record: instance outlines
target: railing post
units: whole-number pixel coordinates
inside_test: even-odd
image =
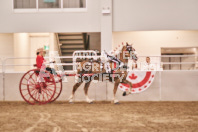
[[[88,50],[90,49],[89,45],[90,47],[90,35],[87,35],[87,40],[86,47],[87,45],[86,50]]]
[[[79,2],[80,8],[83,8],[83,0],[80,0]]]
[[[87,36],[86,38],[87,34],[88,33],[83,33],[83,41],[85,50],[87,50]]]
[[[161,55],[159,58],[159,65],[160,65],[158,70],[159,72],[159,101],[162,101],[162,88],[161,81],[162,83],[162,78],[161,71],[162,73],[161,65],[162,61],[161,63]]]
[[[2,60],[2,68],[3,82],[3,101],[5,101],[5,64],[7,59],[5,58],[6,59]]]
[[[55,33],[56,39],[56,41],[58,49],[59,56],[63,56],[62,55],[60,44],[58,33]]]
[[[3,75],[3,59],[2,58],[0,58],[0,62],[1,62],[1,71],[2,71],[2,78],[1,79],[2,79],[2,86],[4,86],[4,81],[3,80],[4,80],[3,78],[4,78],[4,75]],[[2,87],[2,91],[4,88]],[[3,96],[3,100],[4,100],[4,96]],[[2,92],[3,92],[3,91]],[[3,93],[2,93],[3,94]]]

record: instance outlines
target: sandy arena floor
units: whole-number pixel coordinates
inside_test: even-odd
[[[198,132],[198,102],[122,102],[118,105],[111,104],[110,102],[96,102],[93,104],[89,104],[82,102],[73,104],[69,104],[66,102],[55,102],[51,104],[43,105],[29,105],[24,102],[0,102],[0,132],[71,132],[69,131],[78,132]]]

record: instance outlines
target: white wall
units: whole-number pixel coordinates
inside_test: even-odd
[[[113,11],[112,7],[113,9],[112,2],[114,0],[101,0],[101,9],[105,9],[109,8],[110,12],[111,13],[104,14],[106,13],[101,14],[101,51],[106,50],[106,51],[110,51],[112,48],[112,26],[113,20],[112,9]]]
[[[197,30],[198,28],[198,14],[197,16],[198,8],[198,1],[196,0],[114,0],[113,3],[113,31],[124,31],[155,30]]]
[[[133,43],[134,48],[135,48],[140,56],[155,55],[161,55],[161,47],[198,47],[198,31],[135,31],[131,32],[114,32],[113,35],[113,46],[114,48],[123,42],[126,42]]]
[[[161,87],[162,85],[161,92],[161,100],[166,101],[198,101],[198,81],[196,80],[198,77],[198,72],[196,71],[164,71],[162,72],[162,76]]]
[[[14,44],[13,42],[14,48],[14,57],[18,58],[25,57],[30,57],[30,53],[29,34],[27,33],[14,33]],[[14,59],[14,64],[17,65],[28,65],[30,62],[30,60],[28,59]],[[14,67],[15,71],[28,70],[30,66],[16,66]]]
[[[14,51],[13,38],[13,34],[9,33],[5,34],[0,34],[0,72],[3,72],[1,71],[2,69],[2,62],[5,57],[14,57]],[[11,60],[7,61],[7,64],[12,64],[13,62],[14,61]],[[7,67],[7,70],[11,70],[13,68],[11,67]]]
[[[162,71],[160,76],[160,72],[157,72],[154,80],[150,87],[146,90],[140,93],[134,94],[127,96],[122,96],[123,91],[122,91],[118,89],[117,94],[117,99],[121,101],[198,101],[198,91],[197,87],[198,83],[197,79],[198,77],[198,72],[196,71]],[[19,91],[19,83],[23,73],[6,73],[5,76],[5,100],[8,101],[19,101],[17,100],[23,101]],[[105,82],[94,83],[92,82],[89,89],[89,94],[90,98],[95,100],[96,101],[105,100],[107,101],[111,101],[113,97],[113,87],[114,87],[113,83]],[[72,92],[72,88],[75,82],[74,81],[74,77],[68,77],[69,82],[65,83],[63,83],[63,90],[58,100],[67,101]],[[76,92],[75,97],[75,101],[85,101],[85,99],[83,87],[84,87],[84,82],[78,89]],[[2,93],[2,89],[0,86],[0,99],[1,101]],[[10,80],[12,80],[12,83],[10,83]]]
[[[168,0],[164,1],[160,0],[99,0],[87,0],[87,11],[83,12],[61,12],[57,13],[53,12],[37,13],[14,13],[12,9],[12,0],[0,0],[0,14],[1,18],[0,25],[0,33],[8,33],[27,32],[25,33],[34,32],[101,32],[101,50],[105,50],[109,51],[112,47],[112,31],[134,31],[167,30],[198,30],[198,0]],[[110,7],[111,14],[101,14],[102,8],[107,8]]]
[[[112,20],[113,22],[113,31],[155,30],[198,30],[198,1],[196,0],[145,0],[87,0],[87,12],[73,12],[55,13],[51,12],[47,13],[14,13],[12,10],[12,0],[0,0],[0,14],[1,18],[0,27],[0,33],[26,32],[99,32],[105,28],[112,28]],[[106,8],[111,6],[112,2],[113,4],[112,8],[109,9],[113,11],[113,21],[110,17],[101,15],[101,10],[104,6]],[[111,36],[110,32],[108,36]]]
[[[100,32],[100,21],[101,13],[100,0],[88,0],[87,5],[88,8],[86,12],[71,12],[57,13],[53,12],[45,13],[14,13],[12,9],[12,0],[1,0],[0,3],[0,15],[2,19],[1,18],[0,25],[0,33],[4,33],[23,32]]]
[[[13,57],[14,55],[13,50],[14,52],[13,41],[13,34],[12,33],[4,34],[1,33],[0,36],[0,58],[5,57]]]

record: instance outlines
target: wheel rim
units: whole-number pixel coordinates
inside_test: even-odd
[[[19,88],[20,93],[23,99],[28,103],[32,105],[33,105],[37,102],[30,96],[28,88],[28,80],[30,76],[34,73],[34,70],[29,70],[31,71],[26,72],[23,76],[20,81]]]
[[[45,77],[43,77],[43,81],[41,82],[37,81],[40,80],[37,78],[39,78],[38,74],[34,73],[35,74],[32,74],[28,80],[28,90],[30,95],[34,101],[39,103],[40,104],[45,104],[51,101],[53,98],[55,94],[56,90],[56,86],[53,76],[51,74],[47,73],[48,74],[50,79],[48,79]]]

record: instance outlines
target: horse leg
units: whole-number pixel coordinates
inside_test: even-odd
[[[129,90],[130,91],[127,91],[123,92],[123,96],[125,96],[131,94],[132,84],[132,83],[127,80],[124,80],[123,83],[126,83],[130,85]]]
[[[93,103],[93,99],[92,101],[88,96],[88,89],[90,85],[91,81],[87,82],[86,81],[84,88],[85,95],[86,97],[86,101],[89,103]]]
[[[75,92],[78,88],[83,82],[79,82],[77,83],[73,86],[73,89],[72,94],[69,98],[69,103],[73,103],[73,99]]]
[[[116,81],[114,85],[113,95],[114,93],[113,98],[113,102],[114,104],[118,104],[119,102],[116,98],[116,94],[118,86],[120,82],[118,81]]]

